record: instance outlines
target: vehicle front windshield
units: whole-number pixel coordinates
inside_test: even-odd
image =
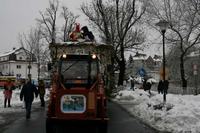
[[[87,79],[88,77],[88,61],[78,61],[74,60],[72,61],[63,61],[62,64],[61,69],[61,73],[63,77],[63,79]]]

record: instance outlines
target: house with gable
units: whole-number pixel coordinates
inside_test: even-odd
[[[29,74],[31,75],[32,79],[37,79],[38,73],[37,65],[37,61],[34,54],[33,54],[24,48],[22,47],[21,47],[17,49],[15,48],[14,47],[11,51],[3,53],[0,54],[0,73],[3,75],[16,76],[17,79],[27,79]]]
[[[154,57],[150,56],[148,56],[145,54],[137,52],[133,57],[132,55],[132,60],[133,60],[132,62],[127,64],[127,74],[135,76],[141,76],[139,75],[138,74],[138,73],[140,69],[144,69],[149,77],[151,77],[155,78],[158,82],[160,78],[159,71],[161,67],[162,63],[162,57],[158,55],[154,55]]]

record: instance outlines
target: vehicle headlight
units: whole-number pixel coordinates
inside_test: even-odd
[[[96,54],[92,54],[92,59],[96,59],[97,55],[96,57]]]
[[[63,54],[62,57],[65,58],[68,56],[65,54]]]

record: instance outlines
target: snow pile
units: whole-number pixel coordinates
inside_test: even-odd
[[[150,97],[149,93],[139,89],[134,90],[136,91],[128,90],[129,89],[121,91],[120,91],[114,100],[123,106],[129,112],[135,116],[140,118],[142,121],[155,128],[161,131],[164,131],[176,133],[183,133],[187,132],[192,133],[200,133],[200,95],[195,96],[191,95],[178,95],[168,94],[167,97],[167,101],[165,105],[163,107],[163,95],[159,94],[156,93],[158,92],[152,92],[152,94]],[[160,109],[158,108],[161,107]]]

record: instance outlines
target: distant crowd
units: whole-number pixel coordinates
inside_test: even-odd
[[[137,80],[136,82],[136,78],[132,76],[130,76],[128,80],[128,83],[129,81],[131,86],[130,89],[134,91],[135,87],[135,83],[137,83],[141,84],[140,88],[138,89],[144,89],[144,91],[149,91],[150,96],[151,94],[151,90],[152,84],[156,83],[156,80],[152,78],[145,77],[141,77],[141,81],[138,82]],[[158,83],[157,89],[159,94],[161,93],[162,95],[163,93],[167,94],[169,83],[169,81],[167,80],[160,80]]]

